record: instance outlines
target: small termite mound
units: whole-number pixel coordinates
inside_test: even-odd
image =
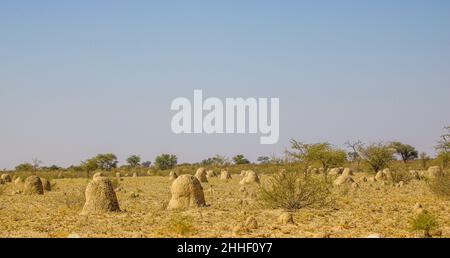
[[[82,210],[81,214],[84,215],[95,213],[114,212],[120,211],[120,209],[116,194],[113,187],[112,183],[110,179],[106,177],[97,176],[89,183],[86,189],[85,194],[86,201]]]
[[[257,176],[256,172],[250,170],[248,171],[247,171],[246,175],[240,182],[241,185],[250,184],[254,183],[259,184],[260,182],[258,175]]]
[[[227,180],[232,179],[232,177],[230,173],[226,170],[222,170],[221,172],[220,179],[223,180]]]
[[[40,195],[44,194],[44,191],[41,179],[39,177],[35,176],[31,176],[27,178],[26,179],[24,183],[24,193],[33,195],[35,194]]]
[[[11,176],[8,174],[2,174],[1,177],[2,180],[6,183],[12,182]]]
[[[169,179],[173,181],[174,180],[178,178],[178,174],[174,171],[170,171],[169,175]]]
[[[51,191],[51,185],[50,181],[44,178],[40,178],[41,182],[42,182],[43,190],[46,191]]]
[[[196,171],[195,177],[202,183],[206,183],[208,182],[207,177],[206,169],[202,167],[200,168]]]
[[[195,177],[191,175],[180,175],[172,184],[171,191],[171,199],[167,207],[168,210],[181,209],[185,209],[201,207],[206,206],[203,188],[199,180]]]

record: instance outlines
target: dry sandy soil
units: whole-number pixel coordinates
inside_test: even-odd
[[[277,237],[365,237],[375,233],[385,237],[417,237],[418,233],[411,231],[409,222],[413,216],[412,208],[416,203],[420,203],[438,218],[443,237],[450,237],[450,201],[439,198],[432,194],[423,181],[411,181],[401,188],[385,185],[380,182],[371,183],[362,181],[362,173],[353,177],[360,185],[360,189],[343,186],[334,188],[336,201],[331,207],[320,209],[304,209],[294,213],[295,225],[281,225],[276,221],[281,211],[261,208],[255,200],[256,189],[251,189],[248,195],[239,191],[241,178],[237,175],[227,182],[214,178],[210,179],[210,183],[203,184],[206,202],[210,206],[181,212],[167,211],[165,207],[170,197],[171,182],[167,177],[155,176],[133,178],[129,177],[120,179],[117,195],[122,212],[91,216],[79,216],[84,200],[84,192],[88,179],[53,179],[53,191],[37,196],[30,196],[16,193],[18,186],[11,183],[0,187],[0,237],[66,237],[70,236],[93,237]],[[245,232],[237,233],[232,230],[239,224],[244,222],[250,216],[254,216],[258,222],[258,228]]]

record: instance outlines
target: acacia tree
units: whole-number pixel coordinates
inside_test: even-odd
[[[257,158],[257,161],[261,163],[261,164],[265,164],[270,163],[270,158],[267,156],[261,156]]]
[[[410,160],[413,160],[418,158],[418,152],[413,146],[396,141],[397,142],[393,142],[389,145],[395,150],[395,153],[399,155],[405,164]]]
[[[450,126],[443,127],[446,132],[442,134],[435,147],[435,148],[438,153],[437,159],[441,161],[443,167],[445,168],[447,167],[449,162],[450,162]]]
[[[426,169],[427,167],[428,162],[431,160],[430,156],[426,153],[425,152],[421,152],[419,155],[419,160],[420,158],[421,164],[423,169]]]
[[[114,154],[110,153],[105,153],[107,154],[99,154],[87,160],[82,162],[82,166],[85,171],[86,171],[88,179],[89,177],[89,173],[96,170],[100,169],[104,170],[109,171],[112,169],[117,167],[118,162],[117,158]]]
[[[316,162],[320,163],[324,169],[325,173],[331,167],[343,165],[346,161],[346,152],[343,150],[337,148],[326,142],[322,143],[307,144],[295,140],[291,140],[291,149],[294,151],[287,151],[287,153],[295,159],[299,161],[304,163],[307,167],[311,165]]]
[[[244,155],[240,154],[232,158],[233,162],[237,165],[244,164],[248,164],[251,162],[247,159],[246,159]]]
[[[395,150],[388,145],[380,142],[378,143],[374,143],[367,146],[362,145],[358,147],[358,153],[364,161],[368,163],[374,172],[376,172],[388,166],[389,163],[394,160],[394,156]]]
[[[30,171],[34,169],[33,165],[29,163],[24,163],[17,165],[15,168],[16,171]]]
[[[127,162],[131,168],[135,168],[140,166],[140,162],[141,160],[140,156],[136,155],[131,155],[131,156],[127,158]]]
[[[223,166],[229,164],[229,160],[226,156],[222,156],[217,154],[213,157],[203,160],[202,160],[201,164],[204,166],[212,165],[219,166]]]
[[[142,166],[145,168],[149,168],[151,166],[152,162],[150,161],[144,161],[143,163],[142,161]]]
[[[175,155],[169,154],[162,154],[158,156],[157,156],[155,160],[155,166],[159,169],[163,170],[172,169],[177,163],[177,158]]]
[[[350,150],[348,153],[348,155],[351,161],[357,163],[357,170],[359,170],[361,161],[362,159],[358,152],[358,148],[362,145],[362,141],[360,140],[356,140],[358,141],[349,141],[345,142],[345,144]]]
[[[35,158],[32,160],[33,168],[34,172],[36,172],[39,168],[42,163],[42,161],[37,158]]]

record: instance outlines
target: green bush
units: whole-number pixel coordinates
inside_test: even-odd
[[[172,169],[177,163],[177,158],[175,155],[167,154],[162,154],[158,156],[157,156],[155,160],[155,165],[158,169],[163,170]]]
[[[437,229],[439,225],[438,224],[436,217],[431,214],[428,212],[422,212],[414,217],[411,222],[411,224],[412,230],[417,231],[423,231],[425,237],[431,237],[430,231]]]
[[[282,174],[275,175],[263,182],[259,188],[258,194],[258,198],[261,204],[266,207],[276,209],[280,208],[289,211],[295,211],[302,208],[311,206],[322,207],[330,204],[332,200],[331,195],[331,181],[323,176],[313,175],[305,175],[301,173],[289,171]]]

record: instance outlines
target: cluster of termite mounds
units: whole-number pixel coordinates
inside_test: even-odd
[[[46,191],[48,192],[52,190],[52,187],[50,181],[44,178],[34,175],[27,177],[24,181],[20,176],[18,177],[13,178],[8,174],[2,174],[0,178],[0,184],[4,184],[13,183],[21,189],[15,193],[22,193],[32,195],[42,195]]]

